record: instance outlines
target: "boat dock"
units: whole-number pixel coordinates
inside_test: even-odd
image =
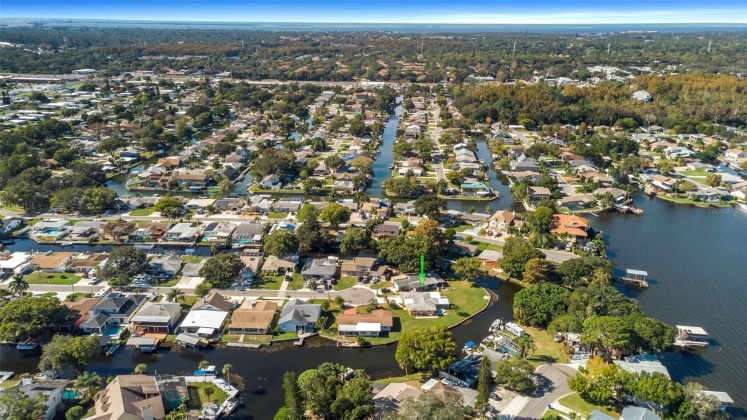
[[[230,342],[226,344],[227,347],[246,348],[253,349],[257,349],[261,348],[261,344],[257,343],[246,343]]]
[[[647,280],[648,273],[646,271],[638,270],[626,269],[626,276],[619,279],[621,283],[626,284],[633,285],[637,286],[641,288],[648,288],[649,284]]]
[[[676,325],[677,335],[675,339],[674,346],[686,349],[693,347],[708,347],[708,334],[702,327]]]
[[[639,209],[631,206],[620,204],[615,204],[613,207],[614,210],[619,212],[622,213],[630,213],[635,215],[642,216],[644,213],[642,209]]]
[[[305,333],[299,335],[298,340],[294,341],[292,345],[299,347],[303,346],[304,340],[309,337],[316,335],[316,333]]]

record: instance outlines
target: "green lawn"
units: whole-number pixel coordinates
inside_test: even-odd
[[[545,330],[524,326],[522,326],[528,335],[532,337],[536,348],[534,353],[527,357],[528,361],[536,367],[544,363],[556,362],[563,363],[567,362],[567,356],[563,344],[554,342],[554,336]]]
[[[267,216],[270,218],[281,219],[285,219],[288,215],[288,213],[286,212],[269,212]]]
[[[168,281],[159,283],[159,287],[172,287],[176,285],[179,281],[179,279],[180,278],[176,277]]]
[[[273,340],[282,340],[297,339],[299,335],[295,332],[281,332],[283,333],[275,334],[272,339]]]
[[[729,202],[707,203],[703,202],[695,201],[685,197],[672,196],[663,194],[660,194],[655,197],[668,201],[674,202],[680,204],[691,204],[700,207],[731,207],[733,203]]]
[[[200,263],[198,262],[202,261],[203,257],[202,257],[186,255],[182,257],[182,261],[186,263]]]
[[[255,288],[270,290],[279,290],[285,276],[283,275],[276,276],[269,276],[257,277],[254,282],[252,287]]]
[[[355,277],[349,276],[342,276],[337,282],[334,286],[334,290],[343,290],[351,287],[357,284],[357,280]]]
[[[148,216],[152,214],[156,211],[154,207],[147,207],[149,208],[136,209],[130,212],[131,217],[132,216]]]
[[[36,273],[37,272],[24,276],[25,281],[30,284],[42,284],[65,285],[70,285],[72,280],[72,284],[77,283],[81,277],[75,274],[67,273],[48,273],[42,272]]]
[[[416,373],[397,377],[386,378],[373,381],[376,384],[382,384],[399,383],[413,381],[420,381],[429,376],[428,374],[420,372]]]
[[[183,307],[186,306],[190,309],[194,303],[201,299],[197,296],[191,295],[182,295],[177,299],[178,303],[182,304]]]
[[[394,326],[388,335],[380,337],[366,337],[368,342],[375,345],[396,342],[403,332],[418,328],[426,328],[434,326],[453,326],[470,316],[484,309],[490,300],[485,299],[486,293],[482,287],[473,287],[473,283],[451,280],[448,289],[441,292],[442,296],[447,297],[452,305],[452,309],[447,310],[445,315],[435,318],[412,318],[405,309],[393,309],[394,321]]]
[[[215,401],[219,405],[223,403],[227,399],[227,394],[219,388],[213,384],[208,382],[209,383],[194,383],[189,385],[189,388],[195,388],[199,393],[200,406],[201,405],[211,401]],[[208,389],[212,390],[208,396],[208,392],[209,393]]]
[[[578,393],[574,393],[565,397],[564,397],[559,400],[560,404],[572,410],[576,411],[585,415],[589,415],[595,409],[615,418],[619,418],[620,413],[611,408],[594,405],[588,402],[584,401]]]
[[[1,383],[0,386],[1,389],[8,389],[16,385],[20,382],[20,379],[10,379]]]
[[[563,417],[563,413],[557,410],[553,409],[549,409],[547,410],[546,410],[542,417],[542,420],[554,420],[563,419],[566,417]]]
[[[304,280],[301,274],[299,273],[293,273],[291,282],[289,283],[288,290],[298,290],[302,288],[304,284]]]

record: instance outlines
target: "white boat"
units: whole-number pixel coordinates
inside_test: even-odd
[[[16,344],[16,349],[19,350],[33,350],[37,348],[37,343],[29,341],[24,342]]]
[[[741,203],[737,203],[737,206],[742,210],[747,212],[747,204]]]
[[[73,242],[67,241],[61,243],[61,246],[70,246],[74,245]]]
[[[501,319],[496,319],[491,325],[489,329],[491,332],[499,330],[502,326],[503,323]]]
[[[224,402],[222,411],[222,415],[226,415],[226,416],[230,415],[233,411],[235,411],[239,404],[239,400],[236,398],[229,398]]]

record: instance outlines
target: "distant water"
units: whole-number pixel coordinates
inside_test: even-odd
[[[11,18],[9,19],[0,19],[0,24],[10,26],[26,26],[34,23],[46,26],[139,28],[162,29],[193,29],[238,30],[287,31],[318,32],[337,31],[376,32],[429,33],[474,33],[497,32],[568,33],[602,33],[632,31],[679,32],[712,32],[747,31],[747,24],[734,23],[716,24],[641,24],[635,23],[615,24],[439,24],[377,23],[342,23],[280,22],[224,22],[166,21],[101,20],[57,19],[41,19]]]

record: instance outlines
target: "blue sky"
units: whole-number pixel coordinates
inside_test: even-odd
[[[534,24],[675,23],[747,23],[747,0],[621,0],[617,1],[601,0],[564,1],[560,0],[413,0],[263,0],[60,0],[0,0],[0,19],[21,18],[113,19],[124,20],[250,22],[305,22],[372,23]]]

